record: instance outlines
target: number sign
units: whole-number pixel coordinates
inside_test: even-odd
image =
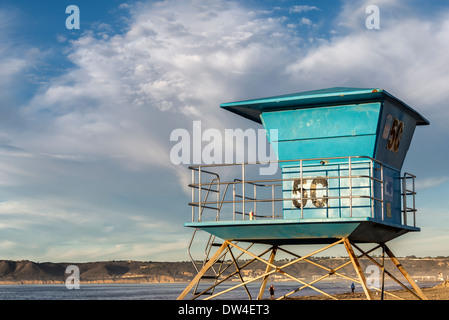
[[[323,197],[317,197],[317,185],[321,185],[321,188],[327,188],[328,184],[326,178],[322,177],[317,177],[312,179],[309,190],[306,189],[305,186],[310,179],[305,178],[301,179],[295,179],[293,182],[293,190],[292,192],[294,196],[302,197],[302,199],[293,199],[292,201],[293,205],[297,208],[305,207],[309,198],[310,193],[310,199],[313,205],[318,208],[325,207],[328,202],[327,196],[323,194]]]
[[[387,143],[387,149],[396,153],[398,152],[399,146],[404,128],[404,122],[392,117],[391,115],[388,115],[386,123],[386,127],[391,125],[391,127],[389,131]]]

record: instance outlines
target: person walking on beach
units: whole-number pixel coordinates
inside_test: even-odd
[[[270,295],[270,299],[274,299],[274,294],[275,290],[273,284],[271,284],[271,286],[269,288]]]
[[[351,291],[353,295],[354,293],[355,287],[354,283],[351,283]]]

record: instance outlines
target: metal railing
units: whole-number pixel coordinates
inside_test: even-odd
[[[416,193],[415,188],[415,178],[417,177],[409,173],[405,172],[402,178],[401,176],[402,182],[402,194],[401,192],[403,203],[402,207],[403,219],[403,224],[408,226],[407,222],[408,222],[407,218],[408,212],[412,212],[413,226],[416,227],[416,214],[417,210],[415,206],[415,197]],[[406,200],[410,195],[412,199],[411,202]],[[411,180],[411,190],[407,182]]]
[[[192,170],[192,181],[189,185],[192,189],[192,200],[189,204],[192,208],[192,222],[233,220],[274,219],[284,218],[290,214],[296,218],[304,218],[320,211],[320,218],[339,217],[367,216],[380,220],[385,220],[384,177],[384,165],[379,161],[370,157],[360,156],[352,157],[338,157],[314,159],[304,159],[276,161],[282,168],[282,176],[267,177],[257,175],[257,179],[252,178],[252,171],[273,162],[259,162],[235,164],[201,165],[188,167]],[[416,215],[414,180],[415,176],[405,173],[401,179],[403,207],[402,223],[407,225],[407,213],[413,213],[413,226],[416,226],[415,213]],[[412,187],[407,187],[407,181],[412,180]],[[214,200],[210,198],[211,193],[217,194]],[[235,179],[235,169],[240,176]],[[412,195],[412,201],[406,199]],[[224,178],[231,174],[232,178]],[[311,185],[307,191],[307,184]],[[312,205],[307,206],[309,200]]]

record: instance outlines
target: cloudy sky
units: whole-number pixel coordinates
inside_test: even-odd
[[[370,30],[365,27],[366,8],[372,1],[239,1],[205,0],[134,1],[100,0],[90,1],[32,0],[0,0],[0,259],[25,259],[39,261],[150,260],[187,260],[186,247],[192,231],[182,226],[190,219],[188,183],[190,174],[185,166],[171,164],[169,153],[174,144],[169,135],[176,128],[192,129],[192,121],[200,120],[204,128],[261,128],[219,108],[219,103],[338,86],[383,88],[409,104],[430,120],[431,126],[418,127],[403,169],[418,176],[417,184],[420,233],[413,233],[393,241],[391,245],[398,255],[436,256],[449,254],[449,168],[447,164],[449,128],[449,5],[442,1],[410,1],[388,0],[375,2],[380,10],[380,30]],[[66,7],[75,3],[80,9],[80,29],[68,29]]]

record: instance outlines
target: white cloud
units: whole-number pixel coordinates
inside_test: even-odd
[[[146,228],[135,229],[135,215],[147,216],[139,226],[155,227],[162,211],[166,223],[176,220],[179,224],[169,230],[182,230],[181,216],[188,221],[189,215],[178,209],[168,216],[165,211],[180,207],[190,212],[181,195],[191,178],[187,168],[170,164],[169,153],[174,143],[170,142],[170,131],[176,128],[192,129],[192,120],[202,120],[203,130],[210,126],[220,129],[236,127],[241,120],[245,126],[249,123],[219,109],[220,103],[240,98],[258,95],[261,91],[274,93],[284,85],[277,80],[283,77],[282,67],[296,56],[298,39],[284,30],[280,20],[270,17],[261,17],[234,2],[220,1],[195,1],[195,5],[185,1],[166,1],[129,7],[131,14],[128,32],[102,37],[103,30],[87,31],[78,39],[72,42],[67,55],[73,66],[60,76],[52,78],[36,92],[33,98],[19,109],[23,131],[16,135],[7,132],[0,136],[4,144],[1,150],[6,156],[0,168],[0,176],[8,178],[2,182],[10,186],[15,185],[18,193],[4,193],[2,217],[13,217],[11,213],[21,209],[20,219],[3,223],[7,231],[12,233],[14,225],[25,230],[32,228],[36,233],[25,236],[22,241],[31,237],[43,256],[50,257],[52,253],[60,258],[84,255],[89,257],[126,254],[134,250],[112,248],[122,234],[136,233],[132,248],[152,254],[165,251],[160,244],[149,244],[147,249],[138,245],[139,241],[154,243],[156,239],[145,239]],[[59,223],[63,226],[53,235],[51,245],[40,239],[45,230]],[[158,227],[154,233],[166,232],[167,228]],[[178,243],[171,248],[184,251]],[[53,249],[43,253],[44,248],[49,246]],[[177,204],[173,202],[173,197],[179,200]],[[99,234],[89,236],[93,231]]]
[[[315,6],[303,5],[296,5],[290,8],[290,12],[300,13],[305,12],[316,10],[320,10],[319,8]]]
[[[0,186],[15,186],[21,196],[3,187],[2,200],[10,196],[10,201],[3,204],[1,214],[6,217],[8,204],[13,211],[21,209],[25,217],[33,217],[26,226],[53,225],[51,219],[62,221],[74,220],[83,236],[52,245],[46,256],[51,260],[52,253],[75,260],[83,254],[89,258],[124,255],[128,252],[154,254],[164,251],[160,244],[139,245],[139,237],[145,241],[143,228],[135,228],[136,224],[160,230],[161,221],[152,218],[161,215],[169,221],[177,220],[177,230],[183,226],[177,216],[189,220],[187,205],[181,199],[190,177],[187,169],[170,164],[170,132],[176,128],[191,129],[192,120],[202,120],[203,130],[212,127],[220,129],[252,126],[248,121],[219,109],[222,102],[335,86],[380,87],[419,107],[423,114],[439,115],[438,121],[444,122],[449,114],[442,103],[448,100],[449,73],[446,55],[449,50],[449,18],[443,15],[433,20],[420,20],[413,16],[385,21],[389,17],[387,8],[398,7],[394,1],[381,3],[381,29],[375,32],[364,29],[364,1],[352,6],[348,0],[336,22],[348,30],[342,35],[328,39],[314,38],[310,46],[294,34],[294,28],[283,25],[282,17],[259,15],[236,2],[195,0],[191,1],[169,1],[120,6],[131,11],[127,33],[112,35],[106,24],[109,37],[101,37],[104,30],[88,31],[70,45],[68,58],[73,64],[72,68],[43,84],[31,100],[16,111],[16,118],[7,124],[20,123],[16,130],[0,128],[1,159]],[[0,65],[10,65],[13,58],[18,70],[25,70],[30,61],[23,54],[13,57],[0,49]],[[112,234],[129,234],[129,230],[136,231],[133,245],[126,246],[122,240],[115,241]],[[187,215],[179,211],[169,214],[161,209],[180,201]],[[295,6],[294,13],[320,10],[313,6]],[[0,80],[0,89],[18,76],[8,75],[8,80]],[[175,241],[169,249],[184,249],[183,243]],[[14,224],[11,219],[0,226],[10,230]],[[22,51],[36,57],[42,53],[29,49]],[[22,221],[16,221],[17,226],[25,226]],[[100,230],[102,235],[88,235]],[[6,247],[19,240],[14,238]],[[75,249],[66,251],[71,244]]]
[[[4,250],[5,250],[18,249],[16,248],[20,245],[19,244],[11,241],[5,240],[0,242],[0,248]],[[1,230],[1,225],[0,228]]]
[[[423,21],[414,16],[402,20],[376,31],[368,30],[363,27],[359,27],[343,36],[334,37],[328,40],[322,40],[316,45],[304,56],[299,57],[295,63],[287,66],[289,72],[300,88],[312,89],[336,86],[377,87],[383,88],[410,104],[426,116],[430,117],[437,116],[441,121],[449,116],[448,109],[444,107],[449,95],[444,85],[449,82],[448,66],[444,52],[449,52],[449,14],[432,21]]]
[[[279,71],[285,63],[293,59],[295,38],[284,30],[280,22],[272,18],[261,18],[232,2],[218,1],[195,1],[195,5],[184,1],[168,1],[144,5],[132,9],[132,22],[127,33],[113,36],[105,40],[90,31],[73,43],[69,57],[76,67],[52,81],[44,92],[35,96],[22,113],[28,118],[38,117],[40,122],[46,123],[45,129],[37,135],[29,136],[22,146],[36,149],[36,139],[47,140],[47,144],[39,146],[40,152],[48,154],[67,154],[78,157],[112,157],[130,167],[141,167],[146,170],[151,166],[173,169],[168,157],[171,144],[169,140],[170,131],[178,127],[191,128],[191,120],[200,117],[204,125],[222,128],[232,126],[234,121],[223,122],[227,117],[219,107],[220,103],[264,89],[273,87],[273,80],[282,76]],[[50,115],[42,118],[41,113]]]
[[[417,180],[415,188],[419,191],[430,188],[437,187],[443,184],[447,181],[449,180],[449,177],[445,176],[441,177],[436,177],[432,178],[422,179]]]
[[[313,23],[309,18],[303,17],[302,17],[300,21],[300,25],[304,25],[311,26],[313,25]]]

